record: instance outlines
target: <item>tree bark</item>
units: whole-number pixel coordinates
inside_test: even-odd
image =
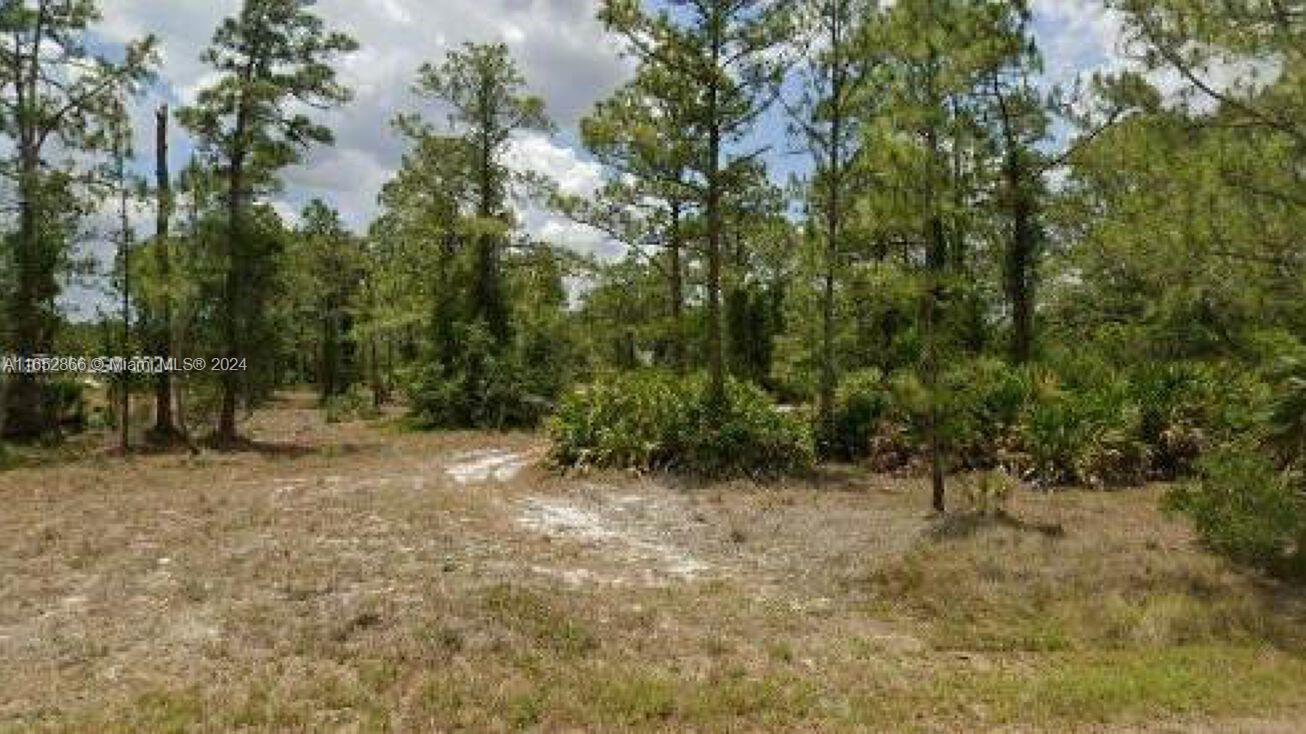
[[[683,373],[686,369],[686,359],[685,330],[683,324],[684,294],[683,269],[682,260],[681,206],[679,202],[672,202],[671,209],[670,233],[668,245],[669,264],[670,312],[672,324],[671,361],[676,372]]]
[[[1034,337],[1033,284],[1032,270],[1037,236],[1034,226],[1034,212],[1028,194],[1023,190],[1022,175],[1018,168],[1011,175],[1013,179],[1013,232],[1007,264],[1007,286],[1013,321],[1010,358],[1014,364],[1027,364],[1032,357]]]
[[[225,345],[225,356],[230,360],[238,359],[240,354],[237,314],[237,290],[240,286],[238,249],[242,230],[242,214],[241,194],[244,184],[244,150],[238,147],[232,156],[229,175],[227,259],[223,293],[223,326]],[[238,385],[237,375],[229,363],[221,374],[222,397],[217,435],[218,443],[225,445],[235,444],[237,438],[236,418]],[[243,139],[246,122],[243,104],[237,115],[235,138],[239,141]]]
[[[938,172],[942,166],[938,123],[932,119],[927,123],[925,134],[929,154],[925,176],[925,204],[928,218],[926,235],[927,253],[927,280],[923,314],[924,350],[923,368],[929,400],[926,421],[926,437],[931,465],[932,508],[940,513],[946,512],[946,472],[944,450],[940,428],[941,419],[938,394],[940,362],[938,324],[942,298],[942,278],[948,263],[948,247],[945,224],[940,210]],[[937,52],[931,47],[927,80],[927,97],[930,116],[939,114],[942,108],[936,86]]]
[[[1005,290],[1012,317],[1012,332],[1009,347],[1009,360],[1015,364],[1027,364],[1032,357],[1035,334],[1033,286],[1038,234],[1036,227],[1037,209],[1032,178],[1038,172],[1025,164],[1009,106],[995,76],[993,80],[993,90],[998,103],[1005,153],[1003,171],[1007,193],[1007,204],[1012,221],[1012,230],[1005,258]]]
[[[818,417],[826,441],[834,434],[834,405],[838,379],[835,350],[835,323],[836,271],[839,258],[842,226],[843,126],[843,106],[844,70],[840,56],[843,43],[842,13],[844,8],[837,6],[831,8],[831,51],[833,55],[830,77],[831,88],[829,158],[828,162],[825,271],[823,275],[821,369],[820,388],[818,400]]]
[[[10,321],[13,325],[12,344],[19,357],[32,357],[48,351],[44,292],[50,292],[53,278],[41,249],[38,232],[39,200],[37,164],[33,156],[25,151],[20,156],[22,170],[20,177],[19,235],[15,250],[16,288],[10,303]],[[3,434],[6,439],[20,441],[34,440],[57,429],[43,403],[44,382],[39,375],[27,373],[9,375],[6,387]]]
[[[171,261],[169,249],[169,236],[172,201],[170,174],[168,164],[168,105],[162,105],[156,112],[156,180],[157,212],[155,253],[162,294],[158,322],[155,326],[154,356],[161,357],[166,366],[173,356],[172,334]],[[155,378],[155,425],[153,431],[156,441],[170,443],[178,434],[173,416],[172,389],[173,378],[170,369],[164,369]]]
[[[120,257],[123,270],[121,311],[122,323],[122,355],[125,360],[130,359],[131,317],[131,248],[132,240],[128,209],[128,187],[126,167],[127,150],[124,142],[119,141],[114,145],[117,159],[117,182],[120,188]],[[120,376],[121,390],[120,448],[125,456],[130,449],[130,417],[131,373],[125,368]]]
[[[708,239],[708,316],[709,403],[715,410],[723,408],[726,401],[721,298],[722,264],[722,186],[720,164],[722,141],[722,126],[719,118],[719,81],[717,76],[723,44],[720,9],[714,5],[710,22],[712,67],[707,92],[707,124],[709,129],[707,178],[708,182],[707,213]]]

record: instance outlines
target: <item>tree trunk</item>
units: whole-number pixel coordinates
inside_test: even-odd
[[[671,360],[674,368],[678,373],[683,373],[687,368],[686,359],[685,330],[683,325],[684,291],[682,255],[681,212],[680,202],[673,202],[671,209],[670,233],[668,246],[669,262],[670,313],[672,324]]]
[[[818,415],[824,441],[830,440],[834,433],[834,407],[838,378],[835,351],[835,289],[836,271],[839,259],[842,218],[843,132],[843,69],[840,57],[843,43],[840,8],[835,6],[831,20],[831,39],[833,58],[831,69],[830,141],[829,156],[825,267],[822,297],[822,332],[820,389],[818,400]]]
[[[926,430],[931,466],[932,507],[938,513],[946,512],[946,472],[944,450],[940,428],[939,391],[940,350],[938,329],[942,297],[942,279],[947,267],[949,253],[945,224],[941,213],[938,171],[947,163],[941,160],[938,124],[931,119],[925,131],[929,157],[925,174],[925,205],[928,216],[926,237],[927,249],[927,284],[924,302],[923,328],[924,332],[924,376],[929,399]],[[937,114],[942,108],[936,89],[936,52],[931,48],[927,84],[931,115]]]
[[[156,162],[157,214],[155,251],[162,291],[162,302],[155,333],[154,355],[162,358],[166,366],[173,356],[172,337],[171,261],[169,250],[169,231],[172,202],[168,157],[168,106],[163,104],[156,112]],[[153,431],[156,441],[170,443],[178,434],[174,420],[172,397],[172,375],[170,369],[164,369],[155,378],[155,425]]]
[[[1010,346],[1010,359],[1015,364],[1026,364],[1032,359],[1034,336],[1033,270],[1037,244],[1036,218],[1035,204],[1027,181],[1025,167],[1021,164],[1019,151],[1013,148],[1009,153],[1006,169],[1007,183],[1011,197],[1012,235],[1008,248],[1006,267],[1006,284],[1007,296],[1012,313],[1012,332]]]
[[[719,92],[716,71],[719,65],[722,44],[720,12],[717,8],[711,21],[712,43],[712,80],[708,85],[708,125],[709,129],[707,182],[708,186],[707,209],[708,243],[708,319],[709,403],[715,411],[722,409],[726,401],[721,298],[722,272],[722,186],[720,164],[722,131],[719,116]]]
[[[244,183],[243,166],[243,153],[237,153],[233,158],[229,179],[227,259],[223,293],[223,329],[225,344],[225,356],[230,360],[238,359],[240,354],[237,318],[237,290],[240,286],[238,249],[241,235],[241,210],[240,193]],[[223,445],[233,445],[237,439],[236,419],[238,384],[237,375],[229,363],[221,374],[221,384],[222,396],[216,440]]]
[[[131,317],[131,263],[130,259],[132,239],[128,210],[128,188],[126,166],[127,153],[124,142],[115,143],[117,162],[117,182],[120,188],[120,257],[123,270],[121,311],[122,323],[122,355],[125,360],[130,359]],[[125,368],[120,376],[121,388],[120,448],[125,456],[130,449],[130,413],[131,373]]]
[[[42,42],[46,33],[46,5],[38,3],[31,53],[26,57],[17,51],[13,54],[12,83],[15,96],[16,147],[18,160],[19,228],[13,263],[17,279],[15,292],[10,302],[10,321],[13,325],[12,344],[19,357],[32,357],[49,352],[52,346],[55,320],[53,316],[54,298],[57,293],[54,258],[49,251],[50,243],[40,241],[41,213],[40,144],[42,136],[37,126],[38,116],[29,112],[41,108],[39,79]],[[58,431],[58,421],[46,405],[44,377],[33,373],[20,373],[9,377],[5,387],[2,435],[9,440],[30,441]]]
[[[1025,165],[1009,107],[998,80],[995,76],[992,83],[999,110],[1006,155],[1003,173],[1007,190],[1007,203],[1012,219],[1012,235],[1007,247],[1005,267],[1005,287],[1007,299],[1012,313],[1012,333],[1009,348],[1009,359],[1015,364],[1027,364],[1032,357],[1034,337],[1033,286],[1038,233],[1036,229],[1037,205],[1032,181],[1028,180],[1033,172]]]
[[[490,332],[500,344],[506,343],[509,335],[508,312],[499,271],[499,245],[497,235],[483,231],[476,236],[476,273],[475,314],[484,320]],[[495,190],[493,163],[494,152],[488,134],[483,134],[480,146],[478,208],[478,214],[485,224],[496,218],[500,207]]]
[[[1007,286],[1013,321],[1010,358],[1014,364],[1027,364],[1032,357],[1034,337],[1033,286],[1032,270],[1036,241],[1031,203],[1021,184],[1017,183],[1013,205],[1013,232],[1008,259]]]
[[[940,427],[941,418],[939,407],[939,375],[940,365],[938,325],[942,293],[940,280],[946,263],[947,251],[945,227],[941,217],[935,213],[930,220],[930,240],[929,269],[924,321],[925,333],[925,380],[929,395],[929,403],[927,419],[927,437],[931,466],[932,504],[935,511],[942,513],[946,510],[945,458]]]
[[[372,334],[369,338],[369,372],[373,398],[373,407],[379,409],[388,399],[384,393],[383,378],[380,369],[376,336]]]
[[[335,395],[334,370],[335,362],[333,326],[333,315],[329,308],[321,320],[322,335],[320,350],[318,355],[319,373],[321,377],[318,386],[320,398],[323,403]]]
[[[19,357],[31,357],[49,352],[51,336],[49,305],[55,291],[53,267],[54,260],[45,250],[51,245],[41,242],[39,229],[40,203],[39,161],[34,151],[24,149],[20,154],[20,178],[19,235],[14,254],[14,270],[17,275],[14,294],[10,302],[10,321],[13,325],[12,344]],[[9,376],[6,387],[3,435],[7,440],[30,441],[57,431],[57,425],[43,398],[45,392],[43,375],[20,373]]]

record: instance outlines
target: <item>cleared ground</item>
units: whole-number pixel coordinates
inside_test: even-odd
[[[931,518],[918,480],[830,468],[811,481],[770,486],[689,484],[613,473],[563,478],[538,465],[545,447],[535,435],[405,433],[394,421],[327,426],[303,398],[286,400],[246,426],[262,447],[242,454],[84,459],[73,464],[0,473],[0,731],[105,732],[341,731],[346,732],[1250,732],[1306,732],[1306,597],[1244,574],[1201,552],[1183,526],[1156,512],[1159,488],[1120,493],[1021,494],[1007,522]]]

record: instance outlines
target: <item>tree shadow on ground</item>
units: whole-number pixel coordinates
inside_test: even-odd
[[[1050,538],[1061,538],[1067,534],[1063,525],[1059,523],[1048,523],[1030,522],[1014,516],[1004,511],[993,513],[965,512],[942,515],[930,530],[931,537],[939,540],[969,538],[991,528],[1005,528],[1022,532],[1035,533]]]

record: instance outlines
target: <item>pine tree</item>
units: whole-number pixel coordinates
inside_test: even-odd
[[[6,112],[0,116],[0,128],[12,143],[12,162],[6,169],[18,198],[18,227],[10,257],[13,291],[8,297],[9,345],[18,355],[29,356],[51,352],[59,320],[55,310],[60,264],[64,262],[66,242],[59,230],[63,214],[56,199],[75,193],[72,181],[83,177],[63,163],[52,167],[49,152],[54,146],[64,151],[107,152],[113,145],[110,129],[121,116],[120,97],[135,91],[157,62],[153,37],[127,44],[121,63],[107,61],[91,49],[91,30],[100,17],[96,0],[9,0],[0,5],[0,33],[8,40],[0,50],[0,93]],[[36,374],[10,375],[5,391],[3,436],[27,441],[57,430],[56,418],[45,409],[43,382]]]
[[[567,215],[602,231],[628,246],[661,272],[667,284],[668,360],[679,372],[687,368],[685,275],[689,258],[688,224],[705,192],[691,177],[693,161],[703,155],[700,142],[685,134],[686,110],[676,100],[659,94],[670,87],[657,77],[666,72],[646,63],[627,85],[602,102],[581,124],[583,142],[608,171],[608,180],[595,197],[568,197],[558,203]],[[659,248],[665,256],[665,261],[647,252],[649,246]]]
[[[352,95],[337,82],[330,61],[339,54],[356,50],[357,44],[345,34],[328,31],[321,19],[310,11],[314,0],[244,0],[239,14],[222,22],[202,59],[218,73],[218,80],[198,93],[195,104],[180,111],[180,120],[197,138],[204,153],[225,178],[226,227],[221,310],[225,357],[232,359],[249,359],[242,335],[249,325],[241,322],[261,318],[251,306],[257,299],[247,288],[260,275],[251,269],[268,266],[268,261],[248,251],[246,225],[251,204],[259,194],[274,185],[276,171],[300,160],[303,150],[312,144],[332,142],[332,132],[305,115],[288,111],[291,101],[317,110],[345,103]],[[222,374],[222,401],[216,439],[227,445],[236,440],[236,409],[241,380],[237,371]]]
[[[1008,221],[1002,268],[1004,290],[1012,322],[1008,352],[1011,363],[1024,364],[1032,358],[1035,339],[1035,291],[1039,260],[1044,238],[1041,219],[1042,199],[1045,193],[1042,177],[1046,166],[1039,148],[1049,131],[1049,118],[1034,77],[1043,67],[1030,27],[1031,17],[1025,2],[1011,3],[1011,11],[997,27],[1005,36],[1017,42],[992,70],[988,83],[1000,161],[1001,192],[999,199]]]
[[[174,206],[168,159],[168,138],[169,110],[167,105],[162,105],[155,112],[155,171],[156,227],[153,245],[157,295],[153,303],[149,303],[152,355],[168,361],[175,357],[173,338],[174,329],[173,314],[174,289],[171,251],[170,222]],[[182,436],[174,419],[172,372],[163,369],[155,378],[155,424],[151,432],[151,441],[162,444],[169,444]]]
[[[988,117],[991,98],[983,93],[993,71],[1004,67],[1025,49],[1024,39],[1008,31],[1012,4],[1004,1],[966,2],[959,0],[901,0],[887,12],[869,40],[885,54],[874,90],[882,98],[864,144],[875,152],[879,167],[871,172],[879,178],[906,235],[918,245],[923,265],[919,324],[922,335],[920,372],[930,397],[923,425],[931,466],[932,504],[937,511],[944,512],[948,458],[940,374],[948,345],[957,335],[948,333],[951,303],[968,283],[967,261],[976,182],[983,174],[980,121]]]
[[[307,312],[322,325],[318,361],[318,383],[323,400],[344,394],[357,378],[358,345],[354,331],[354,309],[362,284],[365,261],[361,243],[345,227],[338,213],[319,199],[307,204],[301,215],[301,225],[294,244],[300,251],[296,263],[306,276],[302,286],[308,290],[303,297],[309,301]]]
[[[832,432],[835,391],[838,383],[838,368],[835,350],[836,328],[836,287],[845,248],[845,225],[856,187],[854,162],[859,149],[860,125],[868,101],[865,88],[876,59],[876,50],[865,45],[865,29],[879,11],[879,0],[806,0],[801,10],[805,40],[805,64],[799,69],[800,96],[789,110],[796,130],[814,160],[816,171],[811,185],[812,213],[822,219],[824,246],[822,257],[820,367],[818,399],[818,421],[826,437]]]
[[[525,131],[552,131],[541,98],[528,94],[524,79],[504,44],[469,44],[449,53],[441,65],[425,64],[419,73],[418,92],[450,106],[450,128],[465,149],[464,158],[474,193],[474,211],[476,219],[474,292],[471,317],[483,321],[493,336],[505,343],[510,334],[510,311],[504,291],[501,258],[511,215],[507,208],[511,173],[504,161],[514,134]],[[418,138],[434,134],[433,130],[410,117],[403,123]]]
[[[718,408],[725,404],[725,365],[722,300],[726,255],[726,194],[732,172],[760,156],[762,150],[741,150],[758,119],[774,101],[785,72],[784,59],[776,53],[789,36],[788,4],[766,0],[672,0],[667,10],[648,12],[638,0],[605,0],[598,15],[607,27],[624,36],[629,50],[645,65],[657,70],[658,96],[672,101],[683,112],[684,134],[704,143],[691,167],[703,190],[702,207],[706,223],[707,297],[707,347],[711,403]]]

